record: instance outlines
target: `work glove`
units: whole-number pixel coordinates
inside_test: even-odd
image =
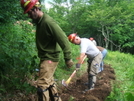
[[[74,65],[74,61],[73,63],[72,59],[65,61],[67,67],[70,68]]]
[[[77,63],[76,66],[76,70],[79,70],[80,69],[80,65],[82,64]]]

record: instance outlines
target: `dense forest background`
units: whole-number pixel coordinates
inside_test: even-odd
[[[48,3],[52,5],[49,9],[45,7],[45,3],[42,3],[46,0],[41,0],[42,6],[42,10],[46,13],[53,17],[65,32],[68,35],[72,33],[76,33],[77,32],[80,37],[88,37],[86,38],[92,37],[96,40],[98,45],[102,46],[112,51],[117,51],[127,53],[134,54],[134,0],[54,0]],[[22,90],[24,89],[28,92],[32,90],[26,82],[23,76],[28,77],[29,74],[33,72],[34,69],[38,67],[38,59],[35,44],[35,26],[31,22],[26,13],[24,16],[19,0],[4,0],[0,2],[0,92],[4,93],[8,90],[14,89],[18,89]]]
[[[67,35],[71,33],[77,32],[81,37],[88,37],[86,38],[92,37],[96,40],[98,44],[111,50],[118,50],[122,52],[126,52],[134,54],[134,44],[133,40],[134,36],[134,24],[133,26],[134,20],[134,0],[50,0],[53,2],[48,2],[52,5],[50,9],[46,8],[45,7],[45,0],[42,0],[42,9],[43,9],[45,13],[47,13],[55,19],[66,33]],[[22,10],[20,6],[20,1],[16,0],[12,1],[13,0],[8,0],[4,1],[1,1],[0,6],[1,9],[0,14],[0,20],[1,30],[0,28],[1,34],[1,39],[3,33],[5,24],[11,23],[13,24],[17,21],[23,20],[28,21],[27,15],[24,15]]]

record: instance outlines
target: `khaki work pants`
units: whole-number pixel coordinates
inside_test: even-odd
[[[91,77],[92,75],[92,80],[90,80],[94,83],[92,83],[92,87],[93,89],[96,82],[96,77],[100,69],[100,64],[102,60],[102,55],[100,52],[98,55],[91,60],[88,60],[88,67],[87,71],[88,73],[88,77]]]
[[[55,83],[53,76],[55,71],[58,64],[58,62],[54,62],[50,60],[45,60],[41,62],[40,65],[39,78],[37,79],[37,83],[38,87],[39,87],[43,90],[44,90],[51,86],[52,85],[54,86],[50,88],[52,89],[51,90],[53,94],[54,95],[58,96],[58,94],[56,86],[54,83]],[[43,101],[52,101],[50,99],[49,90],[47,90],[43,92]],[[54,97],[54,101],[61,101],[60,97]]]

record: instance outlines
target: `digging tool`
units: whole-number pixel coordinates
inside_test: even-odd
[[[67,87],[70,82],[73,76],[75,75],[76,71],[75,69],[74,71],[68,79],[66,82],[63,78],[62,83],[65,87],[66,85]]]
[[[77,70],[75,69],[71,75],[67,80],[66,82],[63,78],[62,82],[62,86],[63,84],[66,88],[75,74]],[[83,62],[87,56],[85,55],[81,63],[83,63]]]

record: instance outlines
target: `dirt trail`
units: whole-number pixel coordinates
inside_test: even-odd
[[[75,82],[74,80],[72,83],[70,83],[68,88],[65,88],[64,86],[60,88],[60,89],[59,93],[62,99],[62,101],[104,101],[109,94],[110,94],[111,90],[111,81],[114,80],[115,80],[115,73],[113,68],[109,65],[104,65],[104,70],[97,75],[97,81],[95,87],[96,88],[90,91],[84,92],[84,90],[88,87],[84,84],[86,83],[88,79],[87,78],[87,73],[86,73],[79,78],[75,78]]]
[[[69,85],[69,86],[70,87],[66,88],[62,85],[61,87],[61,84],[58,88],[60,97],[61,97],[62,101],[104,101],[109,94],[110,94],[111,90],[111,83],[109,83],[113,80],[115,80],[115,73],[113,67],[112,69],[110,65],[104,65],[104,70],[100,73],[97,75],[97,81],[95,87],[96,88],[92,90],[87,92],[83,92],[87,87],[88,86],[84,85],[87,81],[88,80],[87,77],[87,73],[84,74],[80,77],[75,76]],[[20,91],[15,91],[15,92],[11,94],[9,93],[5,94],[6,96],[2,98],[0,94],[0,101],[37,101],[34,99],[37,99],[37,94],[31,94],[25,95],[25,93]]]

